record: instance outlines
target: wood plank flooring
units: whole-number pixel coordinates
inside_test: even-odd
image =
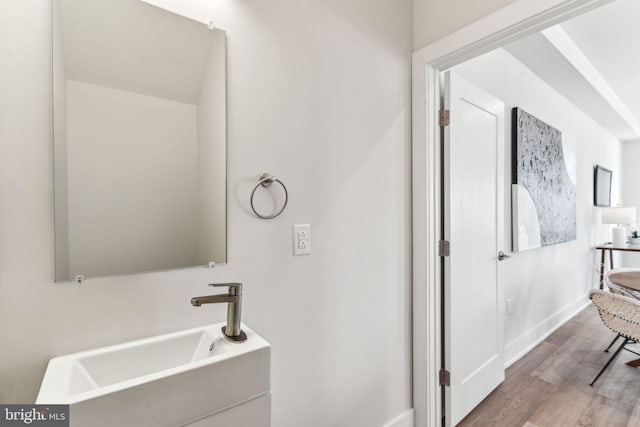
[[[627,351],[622,351],[615,362],[602,375],[592,388],[589,384],[611,355],[603,351],[614,337],[614,333],[604,326],[594,306],[590,305],[560,328],[507,370],[505,381],[494,391],[457,426],[462,427],[564,427],[583,426],[606,427],[640,427],[640,368],[630,367],[624,364],[639,357]],[[612,353],[623,341],[619,339],[611,349]],[[634,345],[629,347],[640,354],[640,345]]]

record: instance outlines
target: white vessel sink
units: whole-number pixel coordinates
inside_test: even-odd
[[[268,394],[270,389],[270,346],[265,340],[243,325],[248,341],[238,343],[226,339],[220,330],[224,323],[220,323],[50,359],[37,399],[37,404],[70,404],[70,425],[85,426],[176,426],[188,424]]]

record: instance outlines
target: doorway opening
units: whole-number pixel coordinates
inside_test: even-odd
[[[447,401],[442,399],[441,384],[451,380],[451,374],[441,370],[444,364],[442,353],[448,343],[440,335],[443,325],[442,317],[447,287],[440,287],[444,276],[441,250],[445,252],[446,244],[437,243],[444,238],[439,231],[447,228],[439,214],[447,200],[439,197],[439,190],[445,183],[443,179],[444,165],[439,161],[444,153],[439,141],[445,132],[439,122],[440,101],[443,87],[443,73],[456,67],[466,61],[584,13],[610,1],[566,1],[543,5],[532,1],[519,1],[508,8],[474,24],[443,40],[414,53],[413,86],[413,135],[414,249],[414,404],[416,411],[416,425],[450,425],[451,419],[442,421]],[[526,340],[513,345],[505,355],[505,364],[511,363],[527,351]],[[502,228],[510,232],[510,179],[503,184],[508,192],[503,212],[505,219]],[[579,308],[579,303],[575,301],[574,306],[567,308],[567,312]],[[506,165],[510,164],[508,152],[503,159]],[[507,236],[506,244],[510,250],[511,243]],[[504,146],[510,145],[507,138]],[[505,122],[511,121],[508,115]]]

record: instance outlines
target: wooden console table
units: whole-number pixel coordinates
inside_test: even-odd
[[[599,287],[602,291],[604,285],[605,263],[605,255],[608,250],[609,253],[609,265],[610,269],[614,269],[613,258],[613,251],[632,252],[640,252],[640,245],[627,245],[618,247],[614,247],[610,242],[605,244],[599,245],[594,249],[601,251],[600,272],[600,280]]]

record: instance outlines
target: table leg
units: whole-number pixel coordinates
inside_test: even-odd
[[[612,270],[614,269],[613,256],[613,250],[611,249],[609,249],[610,263],[610,270]]]
[[[600,271],[600,281],[599,286],[600,290],[603,290],[604,278],[605,258],[605,250],[600,248],[601,252],[601,256]]]

